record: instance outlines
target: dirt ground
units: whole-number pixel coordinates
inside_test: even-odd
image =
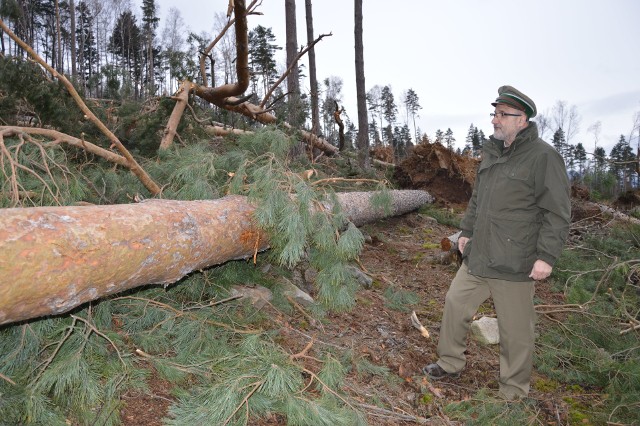
[[[455,233],[457,229],[441,225],[429,217],[418,213],[411,213],[403,216],[384,220],[363,228],[370,238],[360,257],[362,268],[375,279],[371,289],[362,289],[357,296],[357,307],[349,312],[331,315],[325,324],[310,328],[301,325],[308,320],[301,314],[297,315],[280,330],[281,344],[292,354],[301,353],[313,338],[313,343],[307,354],[313,356],[315,351],[330,347],[353,351],[356,357],[362,357],[374,364],[385,367],[404,380],[391,386],[377,376],[351,374],[345,391],[358,401],[369,401],[374,394],[385,406],[394,408],[391,414],[364,405],[359,408],[369,413],[369,425],[399,425],[420,424],[420,419],[430,419],[430,424],[456,424],[446,418],[442,408],[449,403],[468,399],[482,388],[497,390],[499,367],[497,346],[482,345],[470,339],[467,354],[468,363],[464,373],[457,379],[430,383],[421,372],[423,366],[436,360],[436,345],[445,294],[458,264],[443,265],[430,262],[429,255],[438,255],[442,249],[423,247],[438,245],[441,239]],[[127,395],[122,413],[123,425],[159,425],[172,400],[168,389],[170,385],[154,377],[150,382],[151,395]],[[420,302],[405,312],[390,308],[383,294],[388,286],[418,294]],[[560,395],[542,394],[533,390],[531,396],[540,403],[540,418],[553,422],[562,414],[563,403]],[[411,309],[415,311],[422,324],[429,330],[431,337],[427,339],[410,323]],[[539,297],[550,302],[560,297],[549,292],[547,284],[542,283],[536,292]],[[493,312],[489,301],[480,309],[489,315]],[[436,396],[427,404],[422,398],[425,393]],[[270,425],[286,424],[281,419],[274,418]]]

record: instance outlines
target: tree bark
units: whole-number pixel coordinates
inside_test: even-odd
[[[57,0],[55,2],[56,34],[56,45],[55,50],[56,54],[55,55],[54,66],[57,71],[61,73],[63,72],[62,46],[61,39],[61,33],[60,12],[59,1]]]
[[[230,2],[227,13],[228,22],[227,23],[216,38],[200,53],[199,61],[199,65],[202,83],[203,86],[208,86],[208,79],[206,73],[206,66],[205,61],[209,56],[212,49],[220,40],[231,26],[235,24],[235,17],[231,19],[230,17],[233,10],[232,4]],[[250,4],[246,8],[246,15],[263,14],[255,11],[258,0],[252,0]],[[213,63],[212,65],[212,86],[215,85],[215,80],[213,77]]]
[[[138,204],[20,208],[0,209],[0,325],[33,318],[64,313],[84,303],[133,288],[150,284],[171,284],[193,271],[234,260],[250,258],[269,246],[266,236],[255,226],[252,217],[255,208],[243,196],[228,196],[218,200],[186,201],[151,199]],[[338,193],[338,198],[347,218],[357,226],[389,216],[381,209],[372,209],[370,199],[373,193]],[[433,200],[425,191],[392,191],[392,214],[397,215],[411,211]],[[331,209],[327,202],[322,208]]]
[[[359,165],[365,169],[369,169],[369,147],[368,124],[368,116],[366,102],[366,91],[364,66],[363,29],[362,0],[354,0],[354,20],[355,56],[355,66],[358,116],[358,128],[357,139],[358,159]]]
[[[338,103],[334,101],[335,104],[334,117],[335,122],[338,124],[339,130],[339,142],[338,147],[341,152],[346,149],[345,142],[344,128],[344,124],[341,118],[341,114],[345,109],[340,109]]]
[[[291,72],[287,75],[287,88],[289,104],[288,113],[288,122],[295,126],[299,126],[300,122],[299,117],[301,116],[298,110],[300,108],[299,101],[299,72],[297,62],[298,44],[297,39],[296,5],[295,0],[285,0],[285,16],[286,38],[286,52],[287,68],[291,68]]]
[[[217,105],[229,97],[239,96],[243,94],[249,86],[250,78],[248,58],[248,26],[246,17],[247,13],[245,0],[234,0],[234,7],[236,38],[236,52],[237,56],[236,63],[236,69],[237,83],[231,83],[216,87],[209,87],[196,85],[196,94],[206,100]]]
[[[70,33],[71,55],[71,71],[72,81],[77,82],[77,63],[76,40],[76,25],[75,8],[75,4],[74,0],[69,0],[70,20]]]
[[[101,157],[106,160],[125,167],[129,167],[129,163],[126,158],[112,151],[105,149],[83,139],[76,138],[66,134],[51,129],[28,127],[6,126],[0,126],[0,145],[3,141],[3,137],[9,137],[16,136],[22,133],[30,135],[39,135],[51,138],[53,144],[63,142],[84,150],[90,153]]]
[[[316,70],[316,65],[315,50],[313,46],[309,49],[308,55],[309,61],[309,72],[311,108],[311,122],[312,124],[311,133],[317,135],[320,128],[318,98],[318,88]],[[305,0],[306,23],[307,37],[307,44],[312,45],[314,38],[312,4],[312,0]]]
[[[193,85],[189,80],[184,80],[176,95],[174,96],[177,101],[163,133],[163,137],[159,147],[160,150],[165,150],[171,146],[184,111],[187,106],[190,92],[191,92]]]

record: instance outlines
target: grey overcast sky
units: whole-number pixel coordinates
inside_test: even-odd
[[[418,94],[421,107],[418,127],[432,137],[438,129],[452,128],[457,146],[462,146],[471,123],[488,135],[493,134],[489,114],[499,86],[509,83],[533,98],[540,112],[549,114],[558,100],[576,106],[581,118],[580,131],[570,142],[574,144],[582,142],[588,152],[594,151],[594,133],[587,130],[597,121],[602,122],[599,143],[608,152],[623,134],[628,141],[634,126],[634,115],[640,113],[640,0],[419,0],[363,1],[366,90],[376,85],[391,87],[398,106],[403,92],[411,88]],[[357,123],[354,59],[354,6],[351,0],[315,0],[313,6],[315,35],[333,33],[316,45],[318,80],[337,75],[343,79],[343,102],[350,120]],[[187,27],[193,32],[213,34],[214,14],[226,12],[228,0],[198,1],[156,0],[161,18],[172,8],[179,9]],[[263,16],[249,16],[249,29],[259,25],[272,28],[278,45],[285,46],[284,0],[263,0],[259,9]],[[305,0],[296,3],[298,43],[306,45]],[[638,130],[630,141],[634,149],[638,144]],[[278,61],[284,66],[284,52]],[[545,137],[550,143],[551,133]]]

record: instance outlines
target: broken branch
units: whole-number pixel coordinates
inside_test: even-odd
[[[137,162],[116,136],[103,124],[87,106],[81,98],[73,85],[64,75],[59,73],[45,61],[28,45],[18,37],[0,20],[0,28],[23,49],[38,63],[47,70],[63,84],[80,109],[85,115],[109,140],[127,160],[127,166],[131,171],[154,196],[161,192],[160,188],[151,178]]]

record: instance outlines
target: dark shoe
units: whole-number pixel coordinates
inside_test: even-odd
[[[427,375],[431,380],[440,380],[444,378],[456,378],[460,376],[460,373],[448,373],[441,367],[436,363],[426,365],[423,369],[423,373]]]

